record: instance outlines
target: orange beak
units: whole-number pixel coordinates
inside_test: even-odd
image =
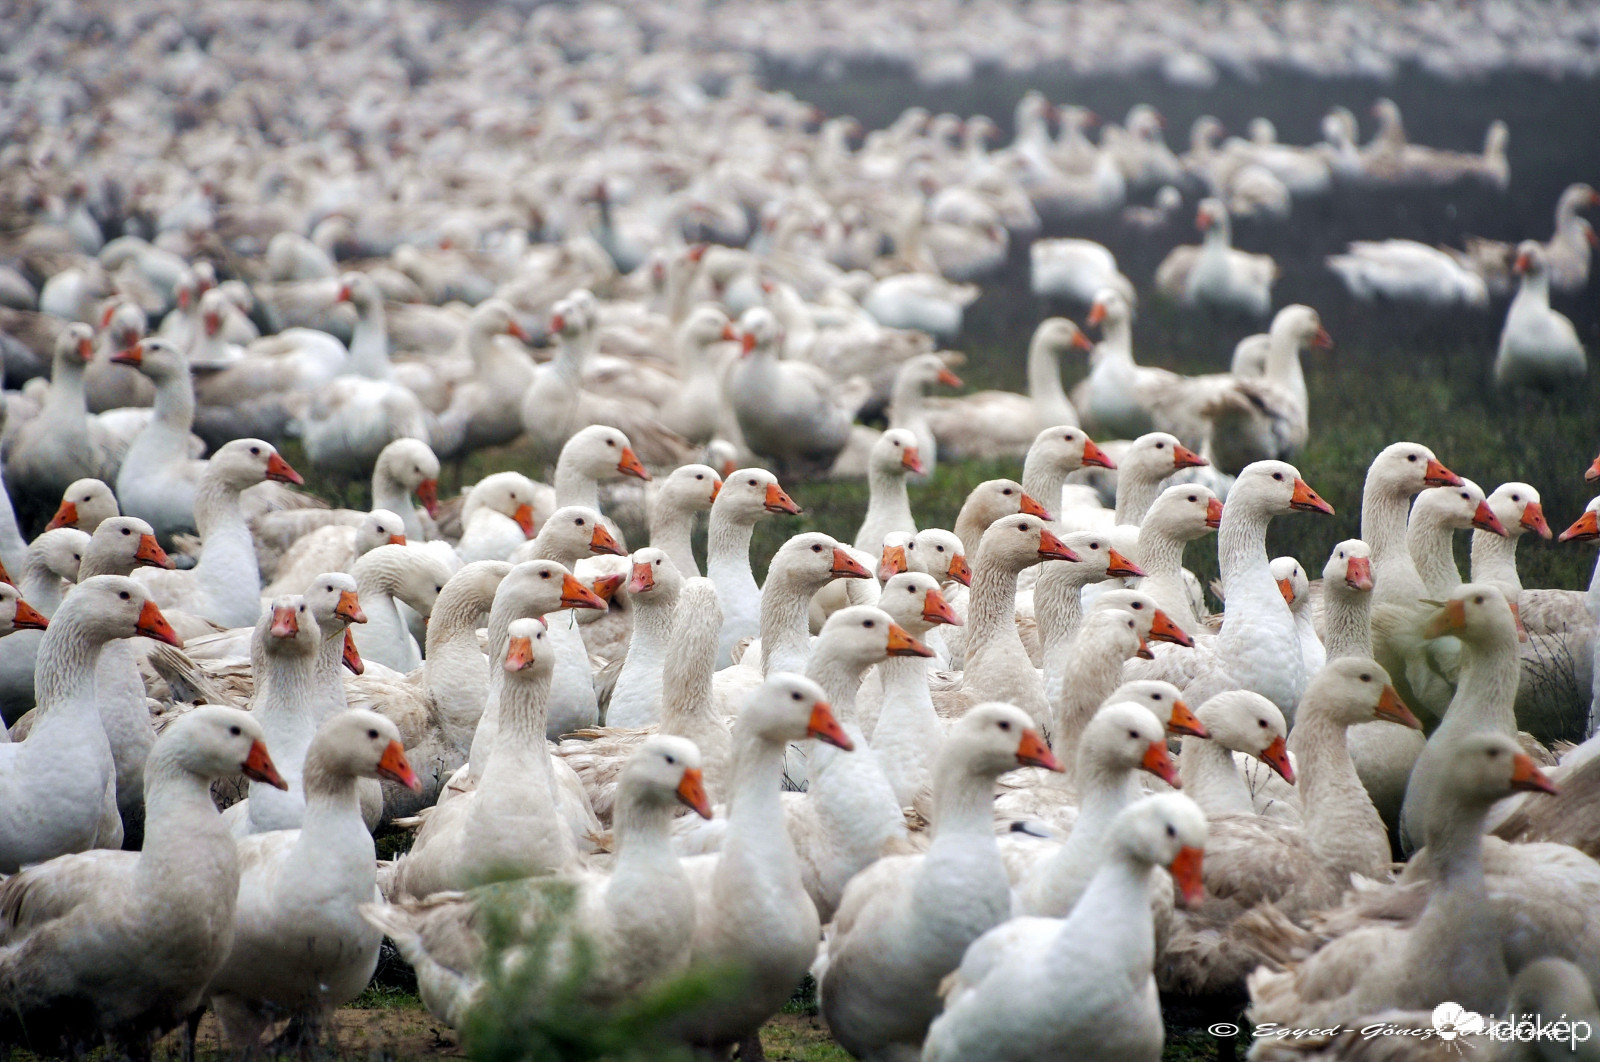
[[[1022,492],[1019,504],[1019,512],[1025,514],[1034,516],[1047,521],[1053,518],[1047,509],[1025,492]]]
[[[1136,578],[1143,577],[1146,573],[1133,562],[1120,554],[1113,548],[1108,548],[1108,560],[1107,575],[1113,577],[1121,577]]]
[[[142,534],[134,558],[137,564],[166,569],[174,569],[174,563],[159,545],[154,536],[149,534]]]
[[[135,344],[134,346],[115,352],[110,359],[112,363],[131,366],[136,368],[142,365],[143,349],[141,344]]]
[[[816,701],[810,715],[807,731],[807,735],[847,751],[854,750],[853,742],[831,711],[831,707],[824,701]]]
[[[737,469],[737,463],[733,458],[728,458],[723,461],[721,468],[720,473],[724,478],[731,476]]]
[[[536,531],[533,511],[530,504],[524,503],[516,508],[512,515],[512,519],[516,522],[524,534],[526,538],[534,538]]]
[[[1482,501],[1476,508],[1472,522],[1474,528],[1495,534],[1502,537],[1508,537],[1508,532],[1496,516],[1488,506],[1486,501]]]
[[[1191,467],[1207,466],[1209,462],[1198,454],[1179,444],[1174,447],[1173,456],[1174,468],[1179,470]]]
[[[560,609],[581,608],[604,610],[608,607],[606,603],[569,573],[564,575],[560,603]]]
[[[439,508],[438,495],[438,480],[434,478],[424,480],[418,484],[415,491],[416,497],[430,517],[436,517]]]
[[[630,446],[624,446],[616,470],[623,475],[635,477],[648,482],[653,478]]]
[[[352,293],[350,285],[346,284],[341,284],[334,300],[338,303],[342,303],[351,301]]]
[[[253,742],[246,759],[241,766],[241,771],[247,778],[270,785],[281,790],[288,790],[288,784],[278,772],[263,742],[258,739]]]
[[[1323,349],[1333,349],[1335,344],[1332,336],[1323,328],[1319,327],[1317,333],[1312,337],[1311,344],[1316,347]]]
[[[94,349],[92,340],[86,339],[80,339],[78,346],[78,355],[86,362],[90,361],[93,357]],[[109,309],[106,314],[106,319],[108,322],[110,316],[113,311]],[[103,322],[101,328],[105,327],[105,322]]]
[[[389,535],[387,540],[387,544],[394,545],[407,545],[407,540],[404,534],[398,533]]]
[[[1594,482],[1600,479],[1600,456],[1597,456],[1585,473],[1585,480],[1588,482]]]
[[[1154,655],[1147,643],[1142,637],[1135,654],[1138,658],[1148,660],[1154,660]]]
[[[364,662],[361,658],[353,637],[353,633],[347,628],[343,637],[342,664],[353,674],[361,676],[364,672]]]
[[[598,555],[609,555],[620,556],[625,555],[615,539],[603,524],[596,523],[591,536],[590,545],[591,553]]]
[[[1187,909],[1197,908],[1205,899],[1202,868],[1203,849],[1187,846],[1181,848],[1168,869],[1176,888],[1178,902]]]
[[[901,464],[904,469],[914,474],[921,474],[924,469],[917,448],[913,446],[905,449],[902,455]]]
[[[1167,726],[1169,733],[1176,734],[1184,734],[1204,738],[1210,738],[1209,731],[1184,701],[1179,700],[1174,702],[1170,719]]]
[[[147,600],[142,608],[135,627],[136,635],[147,637],[166,643],[178,648],[183,648],[183,643],[154,602]]]
[[[1191,637],[1184,631],[1161,609],[1157,609],[1153,617],[1150,635],[1151,639],[1187,647],[1192,647],[1194,643]]]
[[[506,672],[519,672],[533,663],[534,654],[531,637],[513,637],[508,639],[508,647],[503,666]]]
[[[964,386],[963,380],[947,368],[940,369],[936,379],[938,383],[955,388],[959,388]]]
[[[923,621],[936,625],[963,625],[963,621],[936,587],[925,594],[922,615]]]
[[[765,496],[765,508],[768,512],[792,515],[798,515],[803,511],[778,484],[772,483],[767,486]]]
[[[1391,685],[1385,685],[1376,708],[1376,714],[1379,718],[1396,723],[1419,731],[1423,729],[1422,724],[1403,702],[1398,693]]]
[[[297,485],[303,485],[304,481],[302,476],[297,472],[276,452],[269,456],[266,469],[266,479]]]
[[[653,589],[655,584],[653,573],[653,565],[645,562],[636,562],[633,566],[631,579],[628,586],[629,592],[634,594],[647,592]]]
[[[551,316],[549,324],[549,331],[553,334],[559,334],[564,332],[566,322],[563,314],[558,313]]]
[[[1017,762],[1022,766],[1043,768],[1055,772],[1064,772],[1065,768],[1053,754],[1045,740],[1037,730],[1027,729],[1023,732],[1015,754]]]
[[[721,334],[722,341],[729,342],[739,342],[739,335],[730,322],[723,326]]]
[[[1046,528],[1040,528],[1040,542],[1037,552],[1040,557],[1047,560],[1080,561],[1079,556],[1062,542],[1059,538]]]
[[[830,575],[835,578],[871,578],[871,573],[845,551],[843,547],[836,546],[833,551]]]
[[[270,631],[271,636],[277,638],[291,638],[299,634],[299,626],[295,608],[291,606],[286,606],[273,609]]]
[[[1552,532],[1547,523],[1540,502],[1530,502],[1525,506],[1519,522],[1524,529],[1535,533],[1547,540],[1552,538]]]
[[[1215,498],[1208,500],[1205,523],[1208,528],[1219,529],[1224,510],[1223,503]]]
[[[1164,740],[1151,742],[1141,760],[1140,768],[1155,776],[1174,788],[1182,788],[1178,773]]]
[[[1346,583],[1349,588],[1357,591],[1370,592],[1374,585],[1370,559],[1365,557],[1349,557],[1347,561],[1347,568]]]
[[[897,624],[890,623],[886,647],[887,656],[907,656],[932,657],[935,653]]]
[[[711,491],[709,502],[714,503],[722,488],[724,482],[719,478],[714,478],[712,482]]]
[[[882,550],[878,578],[880,582],[886,582],[895,575],[903,573],[909,570],[909,566],[904,546],[887,546]]]
[[[76,504],[70,501],[63,500],[46,528],[47,531],[67,527],[74,527],[79,519]]]
[[[1553,795],[1558,795],[1560,791],[1557,787],[1546,775],[1542,773],[1526,753],[1518,752],[1513,756],[1513,769],[1511,779],[1512,788],[1518,790],[1542,792]]]
[[[1513,617],[1514,623],[1518,636],[1519,642],[1526,643],[1530,641],[1530,636],[1520,616],[1520,605],[1516,602],[1508,602],[1508,607]]]
[[[48,618],[19,597],[16,602],[15,612],[12,625],[14,630],[31,629],[44,630],[48,628]]]
[[[1075,348],[1086,351],[1092,350],[1094,346],[1093,342],[1080,330],[1075,330],[1071,340],[1071,345]]]
[[[3,563],[0,563],[0,582],[15,586],[14,580],[10,577],[9,573],[5,570]]]
[[[511,320],[507,322],[506,333],[507,334],[525,343],[530,342],[530,338],[526,331],[515,320]]]
[[[1436,458],[1430,458],[1426,467],[1424,481],[1428,486],[1460,486],[1463,482],[1460,477],[1444,466]]]
[[[1274,738],[1273,742],[1259,754],[1259,759],[1273,769],[1288,783],[1293,785],[1295,781],[1294,773],[1284,738],[1280,736]]]
[[[1106,316],[1106,305],[1102,302],[1096,300],[1091,306],[1086,319],[1086,323],[1091,326],[1098,326],[1103,322]]]
[[[344,619],[349,623],[366,623],[367,619],[360,605],[358,594],[354,591],[343,590],[340,594],[335,610],[335,615]]]
[[[1292,606],[1294,601],[1294,593],[1292,580],[1287,578],[1283,578],[1275,581],[1286,604]]]
[[[597,597],[608,603],[613,599],[617,591],[622,585],[625,580],[624,576],[620,574],[601,576],[594,581],[593,589]]]
[[[1293,510],[1316,512],[1326,515],[1334,515],[1334,509],[1319,496],[1304,480],[1297,477],[1295,481],[1293,493],[1290,504]]]
[[[400,742],[391,740],[377,766],[379,776],[391,780],[416,792],[420,792],[422,784],[408,762]]]
[[[952,558],[946,573],[948,577],[964,586],[970,587],[972,579],[972,571],[964,555],[958,553]]]
[[[1466,619],[1464,603],[1459,600],[1450,600],[1443,608],[1424,628],[1424,637],[1435,638],[1465,629]]]
[[[1091,439],[1085,439],[1081,461],[1082,466],[1095,466],[1113,470],[1117,467],[1114,461],[1099,447]]]
[[[680,782],[675,791],[679,802],[693,810],[701,817],[708,820],[712,818],[712,808],[705,789],[702,772],[699,768],[689,767],[684,770]]]
[[[753,333],[747,332],[742,334],[741,339],[741,356],[748,356],[753,350],[756,344],[756,338]]]
[[[1575,540],[1580,541],[1592,540],[1600,536],[1600,511],[1592,510],[1586,512],[1565,531],[1559,537],[1559,541],[1563,542]]]
[[[1513,265],[1513,272],[1518,275],[1526,274],[1531,267],[1531,257],[1526,253],[1521,253],[1516,258]]]

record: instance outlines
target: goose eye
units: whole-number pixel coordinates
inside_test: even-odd
[[[130,594],[125,591],[119,593],[119,598],[123,600],[130,600]]]
[[[999,728],[1004,731],[1009,731],[1011,728],[1011,722],[1003,720],[998,723]]]
[[[798,692],[792,692],[791,695],[791,699],[795,701],[799,701],[802,699],[802,695]]]
[[[302,604],[299,608],[299,612],[304,613],[306,609],[304,605]]]
[[[695,478],[698,480],[703,480],[704,478],[703,474],[696,474]]]
[[[1274,473],[1273,476],[1274,480],[1281,482],[1284,478],[1282,472],[1278,473]]]
[[[867,629],[872,629],[875,625],[875,621],[870,619],[863,622],[863,627]]]
[[[369,739],[376,739],[380,736],[376,729],[369,729],[368,734]]]
[[[1414,454],[1410,454],[1408,457],[1408,461],[1414,463],[1418,460],[1418,455]]]
[[[606,446],[614,448],[616,443],[611,439],[606,439]]]
[[[580,527],[584,526],[585,522],[582,518],[578,518],[575,522],[576,526]]]
[[[252,455],[259,456],[261,451],[259,447],[251,447],[250,452]]]
[[[936,549],[939,552],[945,552],[945,547],[941,546],[937,546]]]
[[[131,533],[131,529],[125,527],[121,529],[121,533],[125,536],[129,536]]]
[[[1002,490],[1002,495],[1009,496],[1013,493],[1011,489],[1007,488]]]
[[[1263,719],[1258,719],[1258,726],[1261,728],[1266,729],[1270,726],[1267,721]]]
[[[811,548],[814,553],[821,553],[821,546],[818,544],[814,544]]]
[[[1193,503],[1198,501],[1198,495],[1189,495],[1188,500]]]
[[[1159,442],[1155,444],[1155,449],[1164,449],[1164,442]]]
[[[1129,730],[1129,736],[1132,738],[1138,739],[1140,736],[1136,730]]]
[[[540,572],[540,577],[547,580],[550,578],[550,574],[548,571]]]
[[[1371,680],[1371,675],[1365,673],[1360,676],[1360,680],[1365,683],[1369,683]]]
[[[675,757],[671,755],[667,755],[664,757],[666,763],[670,765],[675,765],[676,761]]]
[[[242,732],[240,727],[236,725],[230,727],[230,734],[234,736],[239,736]]]
[[[753,486],[757,486],[757,480],[753,479],[748,480],[748,485]]]
[[[1176,832],[1174,827],[1169,824],[1166,828],[1166,832],[1169,837],[1176,837]]]
[[[1520,496],[1514,494],[1511,499],[1515,502],[1520,502]]]
[[[1474,597],[1474,603],[1480,605],[1484,603],[1484,599],[1482,595],[1479,595]]]
[[[1500,752],[1500,750],[1496,748],[1492,748],[1487,751],[1487,755],[1491,758],[1497,758]]]

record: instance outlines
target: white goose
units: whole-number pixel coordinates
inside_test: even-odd
[[[1279,274],[1279,268],[1270,256],[1238,251],[1231,246],[1231,224],[1227,208],[1219,199],[1204,199],[1197,208],[1196,225],[1205,237],[1201,247],[1177,247],[1159,266],[1156,275],[1156,288],[1185,303],[1202,305],[1263,318],[1271,312],[1271,286]]]
[[[667,554],[685,578],[698,576],[701,570],[694,553],[691,540],[696,513],[710,511],[723,485],[723,478],[707,464],[689,464],[678,467],[662,481],[651,503],[649,525],[649,544]]]
[[[1527,386],[1551,388],[1584,375],[1587,368],[1585,351],[1571,320],[1549,306],[1549,271],[1543,247],[1535,241],[1524,241],[1519,247],[1513,271],[1522,277],[1521,284],[1507,314],[1494,365],[1495,382],[1501,386]]]
[[[740,640],[760,634],[761,594],[750,565],[750,542],[756,522],[773,512],[796,516],[803,510],[782,490],[773,474],[761,468],[744,468],[725,475],[724,484],[712,505],[708,529],[706,573],[717,588],[724,616],[717,661],[719,669],[731,663],[732,650]]]

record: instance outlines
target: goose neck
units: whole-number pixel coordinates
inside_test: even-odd
[[[1147,977],[1154,961],[1154,928],[1149,913],[1151,867],[1116,845],[1096,872],[1070,915],[1056,932],[1060,946],[1049,951],[1043,976],[1081,976],[1083,946],[1088,943],[1134,977]],[[1118,971],[1108,968],[1108,976]]]
[[[1463,662],[1455,694],[1432,740],[1438,740],[1446,735],[1466,734],[1486,730],[1493,730],[1514,738],[1517,732],[1514,710],[1521,669],[1517,643],[1513,637],[1496,637],[1488,643],[1463,643]]]
[[[963,843],[969,843],[972,838],[988,839],[992,843],[994,836],[994,779],[992,775],[956,761],[950,747],[953,743],[948,740],[934,769],[933,787],[932,846],[938,848],[956,838],[961,838]]]
[[[763,673],[769,675],[781,671],[803,671],[811,652],[809,624],[809,607],[812,596],[826,584],[827,580],[804,579],[794,572],[771,573],[761,593],[760,625]]]
[[[1183,791],[1196,801],[1209,816],[1220,814],[1254,814],[1253,802],[1243,780],[1238,771],[1231,751],[1225,745],[1213,740],[1186,736],[1182,739],[1179,768]]]
[[[308,712],[316,694],[319,658],[320,652],[306,653],[291,651],[285,652],[264,651],[256,655],[261,665],[257,673],[257,682],[249,709],[259,718],[287,717],[298,718]]]
[[[385,380],[390,377],[392,369],[389,358],[385,311],[380,300],[374,300],[361,310],[354,330],[349,350],[349,371],[353,374],[376,380]]]
[[[1453,532],[1449,526],[1435,521],[1414,519],[1409,522],[1406,536],[1407,550],[1427,594],[1433,597],[1445,597],[1461,583],[1453,552]]]
[[[660,549],[669,556],[685,579],[700,575],[700,569],[693,550],[692,537],[695,515],[693,511],[674,504],[658,501],[651,513],[649,529],[649,544],[654,548]]]
[[[72,356],[55,358],[53,364],[53,374],[41,414],[49,418],[49,422],[57,429],[87,431],[87,406],[85,394],[84,366]]]
[[[1385,602],[1410,602],[1425,595],[1425,590],[1405,543],[1410,494],[1389,488],[1369,475],[1363,491],[1361,537],[1370,547],[1375,589]]]
[[[1156,499],[1160,495],[1165,477],[1134,475],[1130,473],[1119,475],[1116,493],[1114,521],[1120,525],[1140,525]]]
[[[93,635],[72,617],[59,617],[45,630],[39,649],[35,670],[36,699],[41,712],[63,704],[94,704],[96,665],[101,651],[106,643],[104,638]]]
[[[1086,565],[1079,563],[1049,563],[1044,565],[1035,584],[1034,594],[1035,614],[1041,647],[1047,653],[1054,647],[1062,647],[1076,635],[1081,625],[1083,614],[1081,590],[1086,583],[1094,580]]]
[[[152,755],[145,767],[145,834],[135,873],[141,895],[166,895],[167,884],[176,875],[186,879],[191,876],[195,860],[209,854],[227,869],[232,881],[222,883],[221,888],[237,889],[237,849],[213,803],[208,780],[178,766],[167,757]]]
[[[902,473],[885,470],[874,466],[868,470],[869,501],[864,524],[869,526],[890,527],[909,530],[916,526],[909,502],[906,476]],[[877,550],[877,545],[868,544],[868,552]]]
[[[1015,602],[1018,571],[1005,563],[980,556],[973,574],[968,609],[968,645],[975,645],[999,637],[1006,626],[1014,625]]]
[[[1509,601],[1516,602],[1522,589],[1516,558],[1519,535],[1500,536],[1486,531],[1474,530],[1471,537],[1470,556],[1470,573],[1473,581],[1490,583],[1502,591]]]
[[[659,637],[667,647],[667,658],[662,671],[661,729],[663,733],[692,735],[703,732],[704,726],[723,726],[714,706],[713,688],[720,621],[711,624],[702,620],[716,618],[714,612],[690,621],[695,625],[676,632],[680,637],[673,637],[674,610],[665,610],[665,629]],[[638,609],[634,620],[638,624]]]
[[[23,573],[21,593],[28,603],[40,611],[48,618],[53,618],[55,612],[60,606],[64,597],[65,581],[50,568],[47,558],[41,550],[30,550],[27,559],[27,565]]]
[[[707,574],[718,581],[730,576],[743,578],[753,582],[754,578],[750,562],[750,543],[753,533],[754,521],[736,520],[713,507],[708,530],[707,557]]]
[[[1029,395],[1036,405],[1043,403],[1058,406],[1067,402],[1067,397],[1061,381],[1057,349],[1043,337],[1036,335],[1030,344],[1027,361],[1027,372]]]
[[[532,676],[509,678],[502,685],[499,701],[498,725],[491,760],[502,747],[544,752],[549,696],[552,684],[553,669],[544,668]]]
[[[160,379],[154,391],[153,420],[169,431],[176,430],[186,434],[192,429],[196,404],[192,382],[186,374],[174,374]]]
[[[1338,658],[1356,656],[1371,657],[1372,649],[1370,607],[1371,599],[1370,592],[1352,591],[1342,586],[1336,588],[1325,582],[1324,593],[1324,645],[1329,663]]]
[[[599,501],[598,484],[596,480],[573,466],[572,462],[558,462],[554,475],[555,501],[556,508],[571,506],[583,506],[599,512]]]

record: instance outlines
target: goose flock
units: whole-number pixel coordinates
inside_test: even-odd
[[[1373,135],[1335,105],[1316,145],[1283,144],[1263,118],[1241,139],[1201,116],[1180,155],[1144,103],[1117,125],[1027,91],[1004,144],[994,121],[912,108],[873,132],[761,85],[762,62],[839,74],[842,63],[900,62],[927,87],[1072,60],[1083,75],[1152,71],[1189,88],[1284,68],[1327,79],[1418,64],[1440,79],[1524,69],[1600,73],[1594,8],[1518,3],[1181,8],[1169,3],[849,5],[508,5],[468,14],[424,4],[26,4],[0,46],[0,332],[0,714],[0,1049],[73,1056],[107,1043],[138,1057],[208,1013],[238,1053],[314,1045],[372,980],[386,938],[411,968],[425,1008],[469,1040],[516,984],[528,1005],[622,1006],[688,977],[708,984],[649,1032],[716,1057],[762,1058],[760,1031],[810,976],[828,1033],[858,1059],[1157,1061],[1176,1015],[1264,1059],[1441,1059],[1469,1044],[1494,1059],[1598,1058],[1600,971],[1600,562],[1586,591],[1523,584],[1518,540],[1600,541],[1600,502],[1549,517],[1533,483],[1474,484],[1421,441],[1367,447],[1360,494],[1323,498],[1292,462],[1314,438],[1304,353],[1334,344],[1318,309],[1274,296],[1280,264],[1232,245],[1233,225],[1310,225],[1333,197],[1465,188],[1501,202],[1512,182],[1505,122],[1489,124],[1479,153],[1413,143],[1391,98],[1372,103]],[[1568,173],[1549,240],[1356,241],[1326,268],[1372,314],[1505,308],[1498,349],[1475,351],[1487,383],[1531,404],[1586,377],[1583,335],[1565,313],[1589,292],[1595,190]],[[967,312],[1017,260],[1044,308],[1010,358],[1026,390],[965,390]],[[1241,322],[1254,332],[1192,376],[1134,356],[1138,312]],[[1190,230],[1198,234],[1135,279],[1075,224],[1115,224],[1146,239]],[[1322,521],[1358,510],[1360,537],[1274,558],[1268,528]],[[1459,1014],[1566,1021],[1570,1045],[1509,1043]],[[807,495],[826,478],[864,480],[867,504],[813,531]],[[931,489],[978,459],[995,471],[944,512]],[[1600,478],[1587,453],[1543,487],[1555,498]]]

